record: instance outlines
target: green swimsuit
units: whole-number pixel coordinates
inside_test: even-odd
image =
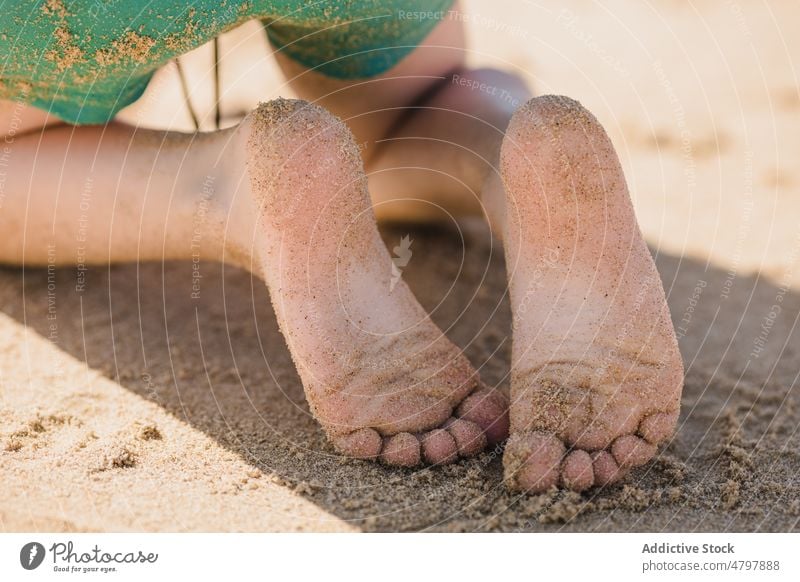
[[[199,46],[247,20],[260,18],[273,45],[296,61],[326,75],[343,79],[370,77],[387,70],[414,49],[439,22],[453,0],[309,0],[198,0],[183,3],[171,0],[5,0],[0,6],[0,98],[28,102],[74,124],[94,124],[108,122],[119,110],[139,98],[156,70],[172,59]]]

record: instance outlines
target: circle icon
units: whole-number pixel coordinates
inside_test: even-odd
[[[20,552],[20,562],[23,568],[27,570],[33,570],[40,566],[45,557],[45,549],[43,545],[37,542],[29,542],[23,546]]]

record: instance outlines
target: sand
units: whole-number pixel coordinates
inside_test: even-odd
[[[448,467],[400,471],[337,456],[310,414],[261,282],[242,270],[203,263],[200,298],[189,299],[195,274],[192,263],[129,265],[88,270],[0,268],[0,530],[77,531],[409,531],[783,531],[800,529],[800,330],[800,169],[800,100],[791,55],[800,54],[800,38],[787,33],[800,8],[751,2],[737,4],[657,2],[653,8],[626,3],[613,14],[577,2],[537,4],[516,15],[472,2],[466,23],[476,43],[476,63],[522,67],[541,92],[564,92],[581,100],[605,124],[621,155],[642,227],[664,282],[687,371],[678,435],[656,460],[634,472],[625,484],[606,491],[518,496],[504,491],[499,449]],[[486,383],[508,389],[510,326],[502,252],[483,226],[467,223],[461,233],[396,227],[383,230],[390,247],[410,233],[414,253],[402,273],[425,307],[480,370]],[[169,70],[139,106],[177,125],[188,121],[184,112],[163,107],[159,99],[175,99]],[[228,111],[248,107],[231,97]],[[127,114],[141,120],[142,108]]]

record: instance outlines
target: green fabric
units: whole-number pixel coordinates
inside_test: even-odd
[[[104,123],[142,94],[154,72],[170,60],[201,45],[229,29],[255,17],[263,21],[271,42],[294,60],[325,75],[344,79],[370,77],[388,70],[414,49],[439,21],[453,0],[324,0],[310,3],[296,0],[203,0],[181,3],[170,0],[4,0],[0,7],[0,98],[25,101],[76,124]]]

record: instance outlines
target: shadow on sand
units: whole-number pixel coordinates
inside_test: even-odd
[[[718,530],[748,531],[797,529],[800,518],[800,394],[798,378],[800,296],[762,277],[734,275],[698,261],[661,254],[657,258],[688,370],[679,433],[658,459],[632,474],[626,485],[584,495],[554,493],[533,497],[515,497],[503,491],[499,450],[446,468],[403,471],[337,458],[310,416],[300,384],[274,319],[265,287],[244,271],[203,264],[199,298],[192,298],[192,264],[136,265],[91,269],[84,292],[75,291],[75,269],[58,269],[59,348],[201,431],[267,474],[276,475],[319,507],[366,530],[470,530],[671,531]],[[465,246],[457,237],[434,231],[413,231],[413,257],[403,275],[438,324],[463,348],[489,384],[507,386],[510,316],[505,295],[505,274],[501,250],[483,232],[469,236]],[[47,337],[47,272],[36,270],[2,269],[3,311]],[[405,232],[386,230],[386,242],[394,246]]]

